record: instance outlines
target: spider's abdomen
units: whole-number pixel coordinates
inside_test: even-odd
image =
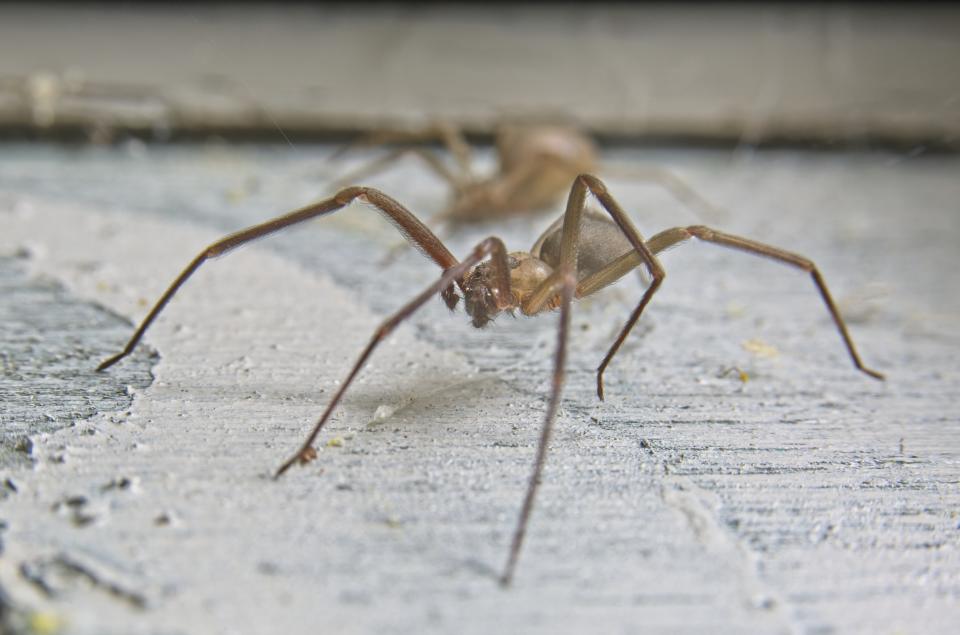
[[[581,234],[578,261],[577,279],[581,280],[597,272],[624,254],[633,250],[632,245],[617,225],[610,218],[595,211],[586,211],[581,220]],[[562,231],[562,223],[556,226],[551,227],[538,243],[541,247],[532,254],[555,269],[559,266]]]

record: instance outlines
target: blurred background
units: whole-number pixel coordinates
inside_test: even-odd
[[[454,122],[475,135],[489,135],[497,122],[509,117],[564,118],[575,121],[606,140],[707,143],[894,144],[898,146],[955,148],[960,140],[960,103],[957,62],[960,57],[960,11],[947,3],[923,5],[716,3],[638,4],[392,4],[215,4],[209,5],[5,3],[0,22],[0,131],[5,135],[72,136],[101,142],[129,132],[160,140],[186,135],[325,138],[374,128],[418,126],[440,117]]]

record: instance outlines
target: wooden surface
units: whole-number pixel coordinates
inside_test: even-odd
[[[379,320],[432,280],[437,271],[412,251],[386,270],[377,261],[398,238],[391,227],[361,205],[210,263],[168,308],[137,357],[100,376],[90,370],[133,329],[116,327],[114,314],[134,322],[190,257],[217,236],[323,195],[323,146],[145,146],[134,143],[113,149],[7,145],[0,157],[0,255],[5,266],[3,308],[36,345],[3,344],[4,425],[31,429],[27,446],[5,438],[14,459],[4,465],[2,588],[7,624],[28,633],[54,620],[65,633],[477,632],[952,633],[960,617],[958,351],[958,159],[951,157],[771,152],[675,151],[604,153],[607,164],[667,166],[726,211],[715,218],[698,218],[656,189],[610,177],[609,188],[648,236],[667,226],[700,222],[782,246],[814,258],[839,299],[866,362],[889,374],[882,384],[854,371],[808,277],[776,264],[707,245],[682,246],[663,256],[669,278],[608,375],[607,402],[595,400],[593,368],[640,295],[633,277],[576,307],[568,383],[541,492],[513,589],[496,586],[526,482],[546,397],[556,318],[501,319],[481,333],[434,301],[380,348],[321,440],[320,459],[275,483],[268,475],[295,448]],[[442,207],[444,187],[412,161],[372,182],[425,216]],[[457,255],[494,231],[516,250],[530,245],[550,216],[458,231],[449,242]],[[41,368],[48,356],[58,392],[89,394],[88,411],[48,399],[44,377],[17,368]],[[77,354],[52,358],[65,340]],[[34,293],[50,300],[9,306]],[[51,427],[42,413],[70,424]]]
[[[949,5],[904,6],[751,4],[741,5],[536,5],[511,7],[403,5],[353,6],[230,5],[178,7],[133,5],[77,6],[34,4],[4,7],[0,27],[0,128],[10,133],[78,133],[101,141],[130,128],[162,139],[171,134],[244,134],[276,139],[278,128],[294,134],[328,135],[377,127],[416,127],[440,116],[487,135],[498,121],[512,117],[566,117],[610,138],[671,138],[732,143],[790,142],[844,145],[868,142],[956,147],[960,138],[960,106],[956,94],[960,48],[960,11]]]

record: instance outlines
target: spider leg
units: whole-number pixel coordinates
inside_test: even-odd
[[[509,282],[506,250],[501,240],[491,236],[478,244],[469,257],[445,270],[441,277],[380,325],[331,400],[326,409],[300,448],[294,455],[281,465],[275,474],[276,479],[296,463],[307,463],[314,457],[313,443],[328,420],[344,394],[379,343],[389,335],[399,323],[411,315],[435,294],[442,291],[461,279],[473,267],[490,255],[501,271],[498,286],[499,295],[504,296],[509,293]]]
[[[560,292],[560,316],[550,397],[539,440],[533,468],[517,525],[515,529],[505,570],[500,579],[501,585],[507,586],[511,583],[538,488],[559,404],[564,382],[567,342],[568,338],[571,306],[576,284],[573,269],[566,267],[564,272],[552,286],[553,293]]]
[[[331,197],[260,224],[233,233],[213,243],[197,255],[168,287],[142,322],[121,352],[103,361],[98,367],[98,371],[105,370],[131,353],[148,328],[177,291],[205,261],[223,255],[241,245],[274,233],[293,225],[339,210],[357,199],[366,201],[382,212],[408,240],[444,270],[448,270],[457,265],[457,260],[434,234],[421,221],[398,202],[375,189],[362,187],[350,187],[342,190]],[[452,308],[456,301],[451,282],[442,292],[445,301]]]
[[[331,153],[327,158],[327,162],[338,159],[355,147],[370,147],[391,144],[403,144],[402,146],[342,177],[335,181],[335,187],[349,184],[383,171],[406,153],[411,152],[418,156],[439,176],[457,190],[473,179],[471,150],[461,130],[449,122],[437,121],[423,130],[414,132],[388,131],[375,132],[345,145]],[[408,144],[437,138],[453,156],[457,164],[460,174],[455,176],[434,153],[422,148],[413,147]]]
[[[470,146],[467,142],[465,138],[462,130],[452,123],[440,121],[434,124],[434,128],[445,146],[450,151],[458,165],[462,175],[465,180],[470,181],[474,180],[473,170],[473,163]]]
[[[546,308],[554,300],[555,292],[551,288],[565,267],[571,267],[573,271],[577,271],[581,225],[587,193],[591,193],[601,204],[627,238],[634,250],[630,253],[636,255],[647,268],[653,278],[651,285],[647,288],[641,301],[641,307],[645,305],[660,286],[665,275],[663,268],[654,254],[648,247],[639,231],[635,228],[626,213],[608,192],[604,184],[597,177],[587,174],[581,174],[574,181],[563,218],[563,226],[558,269],[524,302],[522,309],[525,314],[532,315]],[[584,296],[578,292],[576,297]]]
[[[509,215],[518,212],[536,212],[553,208],[570,181],[583,169],[580,165],[566,158],[547,153],[538,153],[527,157],[521,162],[506,168],[502,164],[499,173],[488,181],[487,204],[473,213],[465,212],[457,215],[469,217],[481,214],[485,217]],[[484,209],[493,206],[492,210]]]
[[[665,278],[665,271],[653,251],[649,248],[624,211],[597,177],[583,173],[574,181],[563,220],[563,230],[561,241],[560,262],[576,268],[580,234],[580,224],[588,191],[594,195],[628,239],[635,250],[616,260],[615,264],[629,258],[637,259],[646,266],[653,278],[617,340],[598,370],[597,396],[603,400],[602,374],[613,355],[622,343]],[[541,311],[551,299],[552,294],[546,283],[532,294],[522,308],[524,313]],[[605,269],[579,282],[576,294],[578,298],[589,294],[580,290],[585,285],[596,285],[599,275]],[[617,278],[596,287],[603,287]],[[559,273],[555,272],[547,282]]]
[[[359,146],[368,147],[400,142],[407,143],[425,139],[438,138],[455,159],[460,173],[454,174],[434,151],[414,146],[398,147],[337,179],[330,184],[334,189],[364,180],[387,169],[405,155],[412,154],[422,160],[428,168],[453,188],[455,202],[460,199],[467,185],[474,182],[471,150],[461,130],[452,124],[440,121],[421,131],[412,133],[392,132],[386,131],[373,134],[338,149],[327,157],[328,162],[344,155],[349,149]],[[379,263],[381,267],[390,266],[409,245],[401,242],[391,247]],[[449,206],[427,219],[427,224],[432,227],[449,222],[453,205]]]
[[[451,225],[450,206],[428,217],[424,223],[433,228],[434,233],[442,240],[448,240],[451,236]],[[384,256],[378,263],[380,267],[385,268],[393,264],[411,245],[405,241],[398,241],[393,246],[389,247],[387,252]]]
[[[353,183],[367,179],[385,170],[405,155],[411,154],[423,160],[428,167],[443,180],[456,189],[460,187],[461,180],[451,172],[436,154],[426,149],[415,147],[396,148],[364,165],[339,177],[331,184],[334,189],[341,188]]]
[[[445,232],[458,223],[481,221],[496,217],[513,210],[510,206],[517,192],[526,186],[541,168],[538,164],[529,163],[502,178],[468,182],[475,187],[465,187],[467,182],[452,182],[454,189],[453,197],[446,207],[429,218],[427,222],[432,227],[443,227]],[[380,266],[388,266],[409,247],[406,243],[400,242],[390,249],[387,254],[380,262]],[[406,149],[399,152],[411,151],[417,149]]]
[[[702,226],[692,226],[664,230],[646,242],[652,252],[658,253],[672,246],[693,238],[776,260],[797,268],[810,274],[838,330],[855,367],[866,374],[877,379],[885,379],[882,374],[865,366],[858,353],[851,336],[821,274],[815,264],[807,258],[779,248],[741,237],[721,232]],[[619,258],[602,270],[581,281],[577,290],[577,297],[588,295],[622,277],[633,267],[639,266],[642,262],[638,255],[632,252]],[[638,307],[626,323],[598,369],[598,393],[602,399],[603,389],[602,376],[604,371],[639,317],[642,307]]]
[[[883,374],[864,365],[858,353],[844,321],[819,270],[812,261],[804,257],[776,247],[738,236],[722,232],[703,226],[691,226],[683,229],[688,235],[704,241],[773,259],[795,267],[810,274],[838,330],[855,367],[867,375],[880,380],[885,378]]]
[[[728,216],[727,212],[717,207],[701,195],[691,186],[671,171],[656,167],[648,167],[618,166],[604,165],[600,169],[605,175],[625,178],[630,180],[649,183],[660,186],[670,194],[673,198],[684,206],[701,222],[709,220],[713,221]],[[638,272],[641,283],[646,287],[651,282],[644,269],[640,268]]]
[[[626,215],[599,180],[589,175],[581,175],[573,182],[565,211],[558,268],[528,297],[521,307],[524,314],[533,315],[545,309],[555,307],[558,301],[561,311],[551,396],[543,426],[532,473],[511,546],[507,564],[500,583],[507,586],[511,582],[540,480],[563,384],[571,304],[576,292],[576,276],[582,216],[584,212],[587,191],[593,193],[618,224],[651,270],[655,282],[647,290],[639,308],[645,306],[662,281],[664,274],[662,268]]]

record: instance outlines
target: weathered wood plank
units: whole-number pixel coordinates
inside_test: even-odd
[[[808,278],[779,266],[701,244],[667,253],[668,282],[608,376],[608,402],[595,402],[592,370],[638,295],[635,279],[577,306],[568,386],[541,494],[513,590],[496,588],[542,417],[555,318],[501,321],[478,333],[436,301],[383,347],[331,425],[318,461],[276,483],[267,477],[298,441],[380,318],[429,281],[435,270],[412,252],[385,271],[375,263],[396,234],[362,206],[212,263],[170,308],[147,341],[160,355],[152,385],[134,391],[129,415],[104,410],[70,428],[34,434],[36,466],[4,470],[18,486],[0,505],[6,524],[0,582],[16,603],[60,614],[74,633],[344,631],[365,632],[614,631],[637,632],[951,632],[960,616],[957,516],[960,449],[957,356],[957,159],[856,155],[662,153],[618,158],[670,165],[728,211],[725,218],[699,220],[812,256],[843,303],[864,358],[891,377],[884,385],[854,372]],[[57,150],[30,147],[0,156],[0,185],[6,193],[0,256],[31,245],[30,271],[60,280],[80,307],[94,303],[133,320],[193,254],[219,234],[303,203],[320,189],[310,174],[323,149],[224,151],[182,148],[97,151],[71,163]],[[610,188],[647,232],[694,218],[649,188],[611,179]],[[406,163],[376,183],[419,212],[440,207],[440,185]],[[495,229],[517,248],[530,243],[545,219],[468,230],[451,240],[456,254]],[[47,599],[28,578],[43,581],[58,595]],[[736,366],[750,374],[747,384],[723,370]],[[381,405],[396,412],[371,426]]]

